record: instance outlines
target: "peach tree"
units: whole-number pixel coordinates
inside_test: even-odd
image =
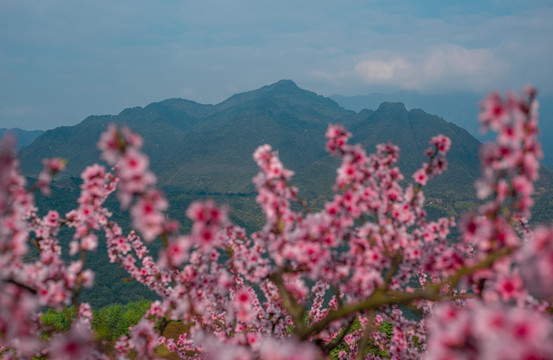
[[[52,176],[65,168],[62,159],[47,160],[35,186],[30,188],[20,174],[12,139],[6,137],[0,144],[0,353],[3,358],[108,359],[180,357],[186,359],[419,359],[553,359],[553,344],[551,316],[553,296],[553,228],[528,225],[533,203],[532,195],[542,155],[538,137],[536,90],[526,86],[521,95],[492,93],[482,100],[479,119],[484,129],[497,132],[496,142],[485,144],[481,149],[482,176],[475,184],[481,206],[457,220],[450,218],[427,220],[423,188],[427,182],[447,169],[446,155],[452,143],[444,135],[433,136],[425,153],[428,160],[407,180],[398,169],[399,148],[391,143],[378,145],[374,154],[368,154],[361,146],[347,143],[351,135],[340,125],[330,125],[326,134],[328,152],[342,160],[337,172],[333,198],[319,211],[310,211],[290,182],[294,172],[285,168],[269,145],[258,147],[253,156],[261,171],[253,179],[258,195],[256,199],[267,221],[263,227],[251,235],[229,221],[228,209],[206,200],[192,203],[186,213],[193,225],[189,234],[181,234],[178,223],[165,216],[169,205],[149,167],[149,159],[141,150],[142,138],[125,127],[110,126],[97,144],[111,170],[95,163],[84,170],[77,208],[63,215],[52,209],[40,218],[34,203],[34,191],[48,192]],[[86,252],[97,250],[99,236],[105,237],[110,262],[117,262],[130,276],[156,293],[161,300],[153,302],[143,318],[112,346],[98,340],[91,327],[92,313],[90,306],[77,300],[82,288],[94,285],[94,272],[85,267]],[[41,324],[40,313],[46,307],[59,309],[72,304],[78,309],[66,333],[55,332]],[[104,203],[113,192],[130,215],[134,231],[125,234]],[[73,230],[68,252],[81,257],[69,262],[62,260],[58,235],[62,226]],[[154,258],[146,246],[160,240],[163,249]],[[181,324],[178,336],[164,336],[170,324]],[[457,225],[460,238],[452,238],[450,230]],[[29,257],[29,245],[37,248],[37,257]]]

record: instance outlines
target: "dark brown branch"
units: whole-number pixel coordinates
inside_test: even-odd
[[[426,289],[421,289],[410,293],[406,292],[390,292],[380,289],[376,291],[368,298],[360,302],[349,305],[329,312],[325,318],[308,328],[297,329],[296,333],[299,338],[304,340],[311,336],[319,333],[326,328],[333,321],[341,319],[361,311],[368,310],[375,310],[384,305],[408,304],[416,300],[430,300],[435,301],[452,298],[449,294],[443,294],[439,291],[447,284],[453,288],[458,284],[462,277],[469,275],[479,270],[489,268],[497,260],[512,253],[517,248],[504,248],[494,253],[477,263],[471,266],[459,269],[454,275],[442,282],[429,287]]]
[[[443,296],[433,289],[425,289],[411,293],[403,293],[391,295],[379,290],[374,293],[368,298],[358,303],[352,304],[342,308],[329,312],[327,316],[320,321],[316,323],[309,328],[296,332],[299,338],[304,340],[311,335],[317,334],[323,330],[333,321],[343,318],[360,311],[367,310],[376,309],[384,305],[403,304],[409,303],[415,300],[421,299],[434,300],[438,300]]]
[[[30,287],[15,280],[10,278],[11,279],[6,279],[5,281],[12,284],[22,288],[34,294],[38,293],[37,292],[36,290]]]

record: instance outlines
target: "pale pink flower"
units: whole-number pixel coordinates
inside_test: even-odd
[[[424,168],[419,168],[413,175],[413,179],[419,184],[423,186],[427,184],[428,178],[426,171]]]

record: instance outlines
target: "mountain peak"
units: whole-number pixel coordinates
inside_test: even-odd
[[[402,102],[382,102],[379,107],[378,106],[377,112],[395,112],[393,113],[400,112],[407,112],[407,110],[405,106]]]
[[[312,92],[298,87],[294,81],[286,79],[282,79],[272,84],[264,86],[256,90],[253,90],[253,93],[264,96],[268,96],[272,97],[277,96],[287,96],[292,95],[299,96],[304,96],[308,94],[312,94]]]
[[[294,81],[288,79],[284,79],[276,82],[272,84],[267,86],[270,89],[289,90],[295,89],[299,89],[299,88]]]
[[[297,110],[300,108],[310,112],[312,119],[321,118],[320,114],[325,113],[326,115],[333,114],[333,116],[343,115],[348,112],[331,99],[301,88],[297,86],[295,82],[291,80],[283,79],[269,85],[264,86],[258,89],[234,95],[222,102],[216,105],[216,109],[219,111],[238,106],[242,109],[245,107],[260,109],[264,111],[279,109],[279,111],[294,108]],[[317,109],[320,115],[315,115],[312,109]]]

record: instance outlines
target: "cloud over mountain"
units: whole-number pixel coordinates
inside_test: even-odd
[[[449,91],[470,88],[483,91],[493,88],[496,83],[508,73],[509,65],[496,55],[496,49],[482,48],[469,49],[453,44],[446,44],[434,47],[425,52],[401,55],[396,52],[390,52],[382,51],[367,55],[355,65],[355,72],[366,84],[382,84],[409,90],[422,90],[431,88],[435,89],[441,87]]]

